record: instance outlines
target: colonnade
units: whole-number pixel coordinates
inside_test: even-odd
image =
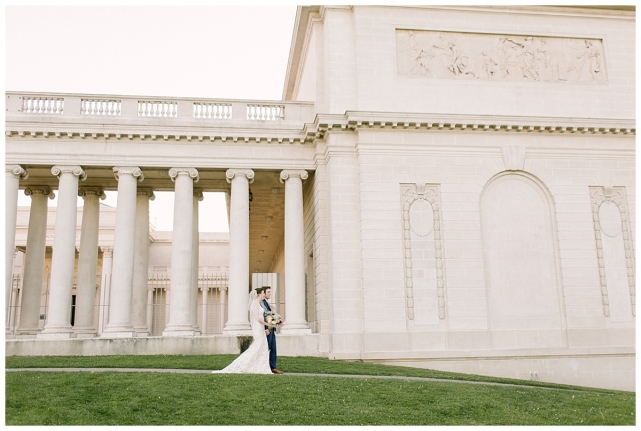
[[[47,322],[41,331],[38,323],[46,238],[47,198],[54,198],[53,190],[46,186],[28,186],[24,193],[32,198],[28,229],[20,319],[16,334],[28,334],[45,339],[95,336],[99,331],[93,326],[95,289],[98,256],[99,200],[105,196],[101,187],[79,187],[80,182],[87,178],[81,166],[55,165],[50,172],[58,178],[58,206],[55,226]],[[118,187],[114,240],[113,247],[101,247],[103,252],[101,304],[109,304],[107,313],[100,307],[97,326],[104,329],[99,336],[109,338],[124,338],[148,335],[150,330],[147,316],[148,290],[147,286],[149,249],[148,235],[149,201],[155,199],[152,189],[137,187],[145,178],[140,167],[122,166],[113,168]],[[198,169],[191,167],[175,167],[167,171],[175,186],[174,221],[172,242],[169,317],[163,336],[193,336],[199,334],[197,315],[198,273],[198,202],[202,200],[202,191],[193,187],[199,180]],[[242,334],[250,331],[247,306],[249,271],[249,185],[255,180],[252,169],[228,169],[225,176],[231,185],[229,256],[228,319],[222,332],[226,334]],[[285,185],[285,292],[287,324],[282,332],[299,333],[311,332],[305,320],[303,210],[302,182],[308,177],[304,170],[283,170],[279,178]],[[6,165],[6,313],[8,309],[13,264],[19,183],[29,175],[21,165]],[[77,195],[84,199],[78,267],[75,322],[72,328],[70,320],[74,271],[77,206]]]

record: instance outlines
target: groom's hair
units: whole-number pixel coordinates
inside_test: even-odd
[[[268,288],[264,286],[262,287],[257,288],[255,289],[258,295],[259,294],[260,294],[264,292],[264,291]]]

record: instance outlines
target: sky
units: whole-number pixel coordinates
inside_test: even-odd
[[[91,6],[79,4],[75,6],[29,6],[5,5],[5,91],[23,91],[152,96],[221,98],[263,100],[281,100],[296,11],[296,5],[270,6],[205,6],[140,5],[136,6]],[[205,199],[200,202],[200,213],[209,217],[200,217],[199,231],[228,232],[228,227],[224,195],[220,193],[205,193]],[[150,202],[150,220],[158,230],[173,230],[173,192],[157,192],[155,200]],[[116,206],[117,192],[108,192],[104,204]],[[30,206],[30,198],[20,193],[19,205]],[[49,202],[52,207],[56,205],[57,199]],[[80,197],[77,205],[83,206]]]

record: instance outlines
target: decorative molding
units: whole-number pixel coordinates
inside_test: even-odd
[[[602,83],[607,83],[606,71],[602,41],[598,39],[553,37],[525,35],[491,34],[438,31],[396,29],[397,65],[399,75],[413,75],[434,78],[524,81]]]
[[[144,180],[144,175],[142,171],[139,167],[123,166],[125,167],[113,167],[114,174],[115,178],[119,181],[119,176],[123,174],[127,175],[131,175],[135,178],[140,182]]]
[[[25,195],[30,196],[40,194],[45,196],[48,197],[53,200],[55,197],[55,193],[47,186],[28,186],[30,187],[26,187],[24,191]]]
[[[80,181],[86,180],[86,174],[84,170],[79,166],[73,165],[69,166],[65,165],[56,165],[51,168],[51,173],[59,179],[62,173],[70,173],[78,177]]]
[[[113,256],[113,247],[109,246],[101,246],[100,248],[103,254],[103,258],[112,258]]]
[[[589,187],[593,216],[595,237],[599,269],[604,316],[610,316],[609,303],[605,267],[601,237],[601,229],[599,217],[599,210],[601,205],[605,202],[612,202],[619,208],[620,212],[622,226],[621,226],[625,252],[628,281],[632,310],[632,314],[636,317],[635,268],[634,249],[633,249],[625,189],[624,187]]]
[[[168,175],[174,183],[178,175],[186,175],[193,179],[194,183],[199,181],[199,174],[196,168],[183,168],[179,167],[177,168],[175,167],[168,170]]]
[[[6,168],[6,174],[11,174],[16,177],[20,180],[24,180],[28,178],[29,175],[27,171],[22,166],[18,165],[6,165],[5,170]]]
[[[283,183],[291,177],[295,177],[300,178],[303,183],[308,177],[308,172],[305,170],[283,170],[280,174],[280,182]]]
[[[245,176],[248,180],[249,184],[252,184],[254,180],[254,171],[250,169],[228,169],[226,172],[226,178],[228,183],[231,183],[233,179],[237,176]]]
[[[78,196],[83,197],[87,196],[88,195],[92,195],[97,196],[102,200],[106,199],[106,195],[104,192],[103,188],[99,187],[83,187],[78,189]]]
[[[204,197],[202,189],[194,189],[193,192],[193,197],[199,201],[203,201]]]
[[[504,163],[507,170],[524,170],[524,166],[526,155],[526,148],[522,146],[514,145],[507,146],[501,147]]]
[[[445,319],[444,269],[443,260],[444,254],[443,249],[440,198],[440,186],[437,184],[401,184],[401,202],[403,226],[404,272],[406,306],[407,318],[414,321],[414,303],[412,270],[410,208],[413,203],[418,200],[424,200],[430,204],[433,211],[433,227],[435,247],[438,306],[439,319]]]
[[[147,196],[151,201],[155,200],[155,195],[152,189],[148,188],[137,188],[137,196]]]

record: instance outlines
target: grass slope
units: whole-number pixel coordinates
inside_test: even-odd
[[[523,386],[499,386],[421,381],[292,376],[132,373],[91,373],[37,372],[6,372],[6,425],[588,425],[635,425],[635,393],[571,387],[566,389]],[[6,358],[6,367],[105,367],[218,369],[228,364],[236,355],[210,356],[147,356],[40,358]],[[322,358],[297,358],[281,357],[278,366],[289,372],[383,375],[473,379],[477,376],[448,373],[402,367],[332,361]],[[500,379],[518,384],[518,380]]]

